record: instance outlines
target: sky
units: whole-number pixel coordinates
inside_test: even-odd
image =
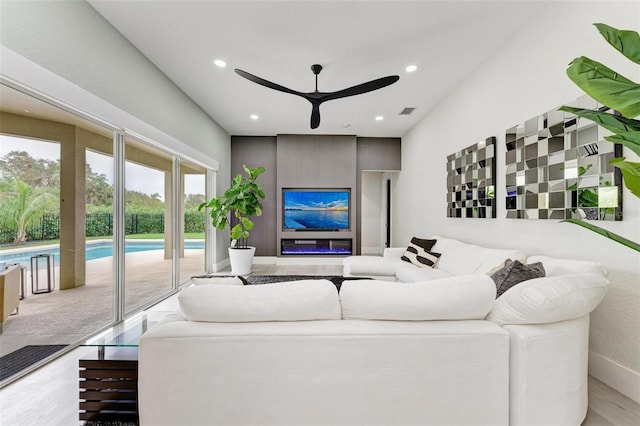
[[[126,189],[138,191],[150,195],[156,193],[160,195],[160,199],[164,201],[164,173],[154,169],[132,163],[126,161],[125,168]],[[26,151],[34,158],[58,160],[60,156],[58,143],[14,137],[0,134],[0,156],[4,156],[10,152],[17,150]],[[105,175],[109,183],[113,184],[113,161],[111,157],[86,150],[86,160],[94,172]],[[205,194],[205,180],[204,175],[185,175],[185,193]]]

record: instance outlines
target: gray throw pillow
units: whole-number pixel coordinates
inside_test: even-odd
[[[514,261],[507,259],[503,268],[502,268],[491,275],[492,280],[495,282],[497,291],[496,295],[496,299],[509,289],[523,281],[543,277],[545,276],[545,271],[541,262],[526,265],[517,260]]]

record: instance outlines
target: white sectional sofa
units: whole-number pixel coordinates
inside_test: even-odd
[[[503,254],[489,250],[482,256],[471,255],[472,248],[459,241],[440,239],[433,251],[442,250],[440,276],[409,283],[362,279],[344,282],[339,293],[329,280],[316,280],[245,286],[206,284],[184,288],[179,297],[181,309],[141,337],[139,358],[139,406],[141,425],[557,425],[579,425],[585,417],[587,406],[587,367],[589,314],[606,293],[606,273],[598,264],[540,257],[548,276],[520,283],[495,300],[496,286],[487,273],[504,261]],[[404,266],[386,255],[371,270],[388,279],[410,277]],[[347,259],[351,274],[361,274],[356,261]],[[509,251],[508,256],[526,259],[519,251]],[[464,264],[454,265],[453,257],[464,258]],[[413,278],[423,271],[412,271]]]
[[[431,251],[442,254],[434,268],[422,268],[400,259],[407,247],[394,247],[385,249],[382,256],[351,256],[343,259],[343,277],[366,277],[375,279],[406,282],[415,282],[475,273],[486,274],[505,263],[506,259],[517,260],[522,262],[533,263],[544,260],[543,264],[546,270],[553,265],[552,275],[558,275],[562,270],[562,265],[567,265],[567,272],[574,273],[595,273],[607,276],[606,270],[600,265],[594,262],[568,261],[564,259],[557,259],[546,256],[535,256],[528,258],[526,254],[516,249],[494,249],[466,243],[455,239],[447,238],[435,235],[429,238],[437,241]]]

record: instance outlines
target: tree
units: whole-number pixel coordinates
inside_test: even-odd
[[[12,179],[16,178],[32,187],[40,187],[47,186],[57,188],[60,186],[60,167],[59,160],[41,159],[33,158],[27,151],[12,151],[0,158],[0,175],[7,179]]]
[[[46,213],[55,212],[59,212],[59,192],[58,188],[44,187],[35,188],[16,178],[12,180],[0,182],[0,203],[3,207],[0,210],[0,224],[9,227],[15,227],[16,231],[16,235],[14,239],[14,244],[26,242],[27,233],[27,229],[37,221]]]
[[[28,152],[22,151],[12,151],[0,158],[0,174],[9,180],[16,178],[34,188],[43,187],[60,188],[60,160],[40,159],[33,158]],[[111,206],[113,198],[113,189],[107,178],[104,174],[99,174],[93,171],[90,164],[86,164],[86,185],[85,189],[86,195],[86,203],[90,205],[107,206]]]
[[[205,196],[204,194],[186,194],[184,201],[185,209],[187,210],[194,209],[198,209],[199,206],[206,201]]]
[[[131,190],[127,190],[125,196],[126,210],[146,209],[162,211],[164,207],[164,202],[160,199],[160,195],[156,193],[151,195],[146,194],[138,191]]]
[[[93,171],[90,164],[86,164],[86,176],[85,199],[87,205],[106,206],[111,206],[113,202],[113,186],[107,181],[107,177],[103,174],[99,174]]]

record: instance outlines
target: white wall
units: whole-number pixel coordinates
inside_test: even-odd
[[[640,397],[640,254],[575,225],[548,220],[505,220],[505,129],[584,95],[565,75],[566,66],[575,57],[584,55],[603,62],[634,81],[640,81],[640,69],[609,46],[591,23],[603,22],[618,28],[639,30],[640,2],[608,2],[563,2],[548,6],[446,98],[402,139],[402,171],[397,182],[393,245],[404,246],[413,235],[424,237],[434,234],[442,234],[474,243],[497,247],[519,247],[529,253],[543,253],[555,256],[601,261],[610,271],[611,286],[605,299],[592,315],[590,351],[595,355],[591,358],[627,369],[618,387],[635,398]],[[497,219],[450,219],[446,217],[446,156],[489,136],[497,136]],[[624,221],[616,223],[603,223],[603,227],[640,242],[640,201],[624,188]],[[625,149],[626,157],[632,159],[636,156]],[[611,383],[616,380],[610,375],[603,378]],[[423,67],[422,73],[428,74],[428,67]]]
[[[137,118],[218,162],[217,191],[222,192],[229,185],[230,138],[226,131],[222,128],[191,100],[93,9],[90,5],[83,1],[24,1],[14,2],[2,1],[0,19],[0,42],[5,47],[71,83]],[[226,257],[225,240],[219,237],[218,260]],[[10,59],[4,54],[3,61]],[[150,134],[142,135],[153,138]]]
[[[384,191],[386,182],[383,178],[384,172],[363,172],[361,178],[361,197],[360,204],[361,226],[361,254],[382,254],[384,246],[384,232],[385,196]]]

